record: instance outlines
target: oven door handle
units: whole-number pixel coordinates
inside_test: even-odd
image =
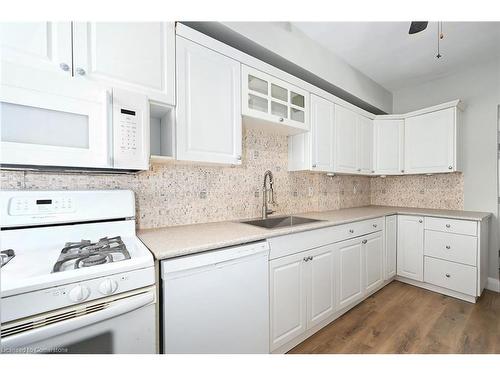
[[[111,306],[102,310],[79,317],[74,318],[58,323],[52,324],[14,335],[2,339],[1,345],[2,349],[11,348],[17,348],[31,345],[37,342],[79,329],[92,324],[101,322],[133,311],[150,304],[155,301],[155,296],[154,291],[149,291],[139,295],[128,297],[113,303]]]

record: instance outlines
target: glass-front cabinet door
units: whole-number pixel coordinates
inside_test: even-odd
[[[249,67],[242,65],[242,87],[243,91],[242,100],[242,109],[243,115],[275,124],[285,128],[288,134],[297,134],[309,130],[309,93],[282,80]]]

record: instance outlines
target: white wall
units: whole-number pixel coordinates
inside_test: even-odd
[[[370,78],[354,68],[339,57],[310,38],[301,31],[286,22],[223,22],[222,24],[267,49],[272,51],[293,63],[303,68],[371,105],[387,113],[392,113],[392,93],[381,86]]]
[[[498,231],[499,227],[498,220],[497,185],[498,181],[497,156],[497,145],[498,107],[500,103],[500,61],[491,61],[415,87],[411,87],[399,90],[393,93],[393,103],[394,113],[405,112],[425,107],[456,99],[462,99],[466,106],[463,116],[464,188],[464,210],[486,211],[494,213],[495,217],[490,228],[490,253],[489,276],[498,280]]]

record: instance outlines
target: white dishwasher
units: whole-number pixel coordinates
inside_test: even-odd
[[[268,268],[269,245],[264,241],[167,260],[161,262],[162,286],[163,352],[170,353],[269,353],[269,301]]]

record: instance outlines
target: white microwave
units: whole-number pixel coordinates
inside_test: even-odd
[[[33,76],[29,87],[16,85],[10,85],[4,81],[0,87],[0,164],[3,169],[29,169],[48,170],[52,169],[73,171],[82,170],[117,172],[134,172],[149,169],[149,104],[147,96],[118,89],[104,89],[95,85],[70,81],[54,81],[54,87],[49,87],[45,81],[42,90],[36,89],[37,79]]]

